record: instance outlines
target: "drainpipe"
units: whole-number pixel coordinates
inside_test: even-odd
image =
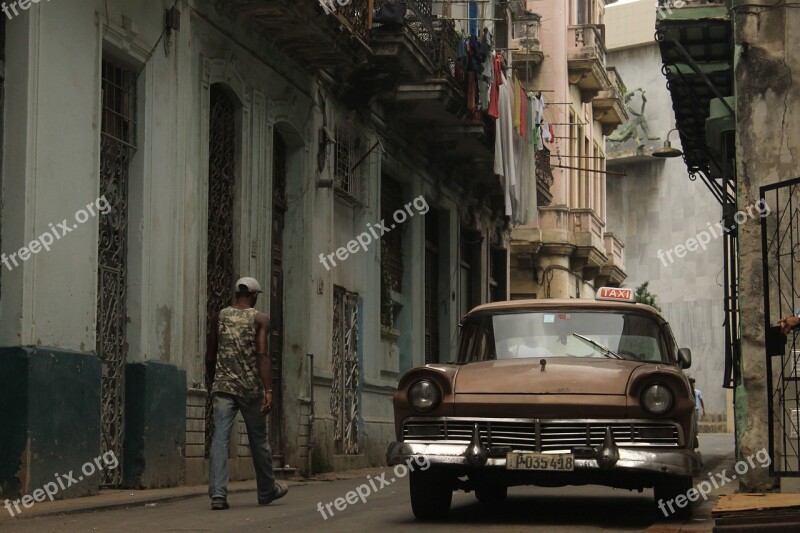
[[[308,353],[306,354],[309,359],[309,394],[310,400],[308,422],[308,439],[307,468],[308,476],[311,477],[312,473],[312,463],[313,441],[314,417],[314,357],[313,353]]]

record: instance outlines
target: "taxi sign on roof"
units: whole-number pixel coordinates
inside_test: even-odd
[[[596,300],[622,301],[631,302],[635,301],[633,289],[629,288],[605,287],[601,287],[596,294]]]

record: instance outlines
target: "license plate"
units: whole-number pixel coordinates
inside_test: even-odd
[[[560,471],[574,471],[574,454],[548,454],[529,452],[509,452],[506,457],[507,461],[506,469],[521,470]]]

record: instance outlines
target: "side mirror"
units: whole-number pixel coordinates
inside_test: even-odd
[[[691,352],[689,348],[680,348],[678,351],[678,364],[681,369],[687,369],[691,367],[691,363],[692,359]]]

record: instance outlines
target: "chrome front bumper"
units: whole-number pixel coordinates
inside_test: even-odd
[[[575,472],[583,469],[612,470],[617,471],[624,470],[686,476],[694,476],[699,473],[701,466],[700,454],[692,450],[674,449],[661,451],[650,449],[617,447],[618,458],[611,467],[602,467],[596,458],[575,458],[574,462]],[[410,442],[392,442],[387,450],[387,461],[389,466],[406,463],[416,457],[424,457],[432,464],[452,465],[476,468],[472,462],[468,461],[467,453],[470,444],[438,442],[434,443]],[[506,457],[487,457],[484,465],[477,468],[506,468]]]

